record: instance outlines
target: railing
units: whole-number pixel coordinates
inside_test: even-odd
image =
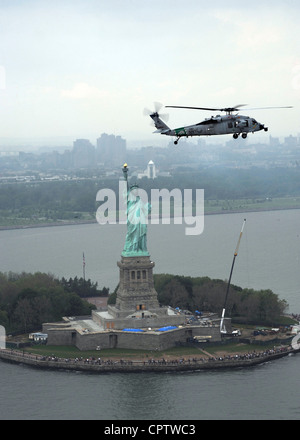
[[[154,359],[154,358],[143,360],[125,360],[121,359],[115,360],[96,358],[92,357],[64,358],[59,358],[55,356],[43,356],[11,349],[0,349],[0,359],[18,363],[22,363],[43,368],[50,368],[91,371],[99,372],[104,371],[165,371],[206,369],[229,368],[250,366],[265,362],[285,356],[291,353],[298,353],[300,350],[295,350],[290,346],[286,346],[257,352],[257,351],[235,355],[228,355],[221,357],[194,357],[171,359]]]

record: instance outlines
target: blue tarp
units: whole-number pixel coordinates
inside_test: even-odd
[[[132,332],[142,332],[145,330],[140,329],[128,328],[124,328],[123,331]]]
[[[175,326],[165,326],[167,327],[163,327],[159,329],[157,330],[159,331],[165,331],[172,330],[178,328]]]

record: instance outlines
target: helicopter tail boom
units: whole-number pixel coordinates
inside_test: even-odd
[[[154,124],[157,130],[156,129],[155,133],[167,134],[170,132],[170,128],[164,123],[157,112],[154,112],[156,113],[150,114],[150,116],[154,122]]]

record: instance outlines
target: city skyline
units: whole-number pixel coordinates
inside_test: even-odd
[[[169,140],[154,134],[149,119],[143,115],[144,107],[152,109],[154,100],[167,105],[183,105],[213,107],[235,106],[239,103],[248,104],[249,108],[292,105],[293,109],[253,111],[248,114],[268,126],[272,136],[281,137],[298,134],[300,130],[299,110],[300,90],[300,32],[299,28],[300,4],[293,0],[268,2],[255,0],[248,4],[216,0],[210,5],[203,1],[189,0],[184,4],[178,0],[154,1],[150,3],[135,0],[125,3],[119,0],[110,1],[82,0],[70,1],[18,0],[14,1],[0,0],[0,111],[1,119],[0,142],[11,148],[18,142],[36,143],[40,140],[57,145],[57,139],[95,138],[103,131],[126,137],[129,147],[149,144],[168,145]],[[168,109],[170,127],[174,128],[199,122],[212,114],[203,112]]]
[[[104,135],[122,139],[126,144],[126,150],[136,150],[147,147],[160,148],[169,148],[171,143],[173,146],[174,137],[170,137],[162,136],[162,142],[156,142],[161,138],[154,135],[152,138],[141,140],[130,141],[121,134],[109,133],[103,131],[99,136],[99,133],[91,137],[87,137],[83,136],[78,138],[70,136],[62,137],[53,136],[49,137],[25,138],[4,138],[0,136],[0,153],[19,152],[33,152],[35,153],[68,149],[72,149],[75,141],[82,139],[88,141],[96,148],[99,138]],[[300,143],[300,125],[299,131],[295,131],[295,134],[287,133],[283,133],[282,136],[276,136],[271,133],[259,133],[249,136],[247,140],[243,140],[242,145],[269,145],[275,138],[277,143],[284,144],[288,138],[298,139]],[[181,149],[185,143],[196,145],[201,144],[209,146],[223,147],[232,142],[232,134],[226,134],[228,135],[199,136],[184,138],[181,142]],[[235,140],[232,145],[237,145],[239,141]],[[180,148],[180,145],[173,147]]]
[[[167,148],[156,146],[141,147],[136,149],[128,149],[126,140],[121,137],[103,133],[97,140],[96,145],[92,144],[89,139],[77,139],[73,141],[72,146],[57,148],[41,148],[36,151],[0,151],[0,168],[2,175],[1,180],[5,181],[8,175],[10,179],[17,178],[17,174],[26,176],[28,172],[39,173],[47,172],[56,177],[62,175],[75,172],[79,170],[88,172],[92,170],[111,176],[119,170],[122,164],[126,162],[135,170],[138,178],[149,177],[149,164],[153,164],[153,176],[169,175],[169,171],[179,167],[207,167],[215,166],[240,168],[263,167],[300,167],[300,136],[296,137],[291,135],[284,138],[282,143],[280,138],[269,136],[268,143],[252,143],[247,140],[241,139],[235,140],[231,138],[224,144],[208,144],[202,139],[196,144],[183,139],[181,148],[175,147],[171,141]],[[13,173],[17,173],[14,178]]]

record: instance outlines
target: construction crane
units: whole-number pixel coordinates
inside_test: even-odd
[[[221,334],[226,334],[227,332],[224,324],[225,314],[227,302],[229,291],[232,275],[235,263],[236,257],[238,256],[238,252],[241,240],[246,222],[246,218],[244,220],[236,248],[233,259],[230,275],[227,286],[227,288],[222,315],[220,325],[220,330]]]

